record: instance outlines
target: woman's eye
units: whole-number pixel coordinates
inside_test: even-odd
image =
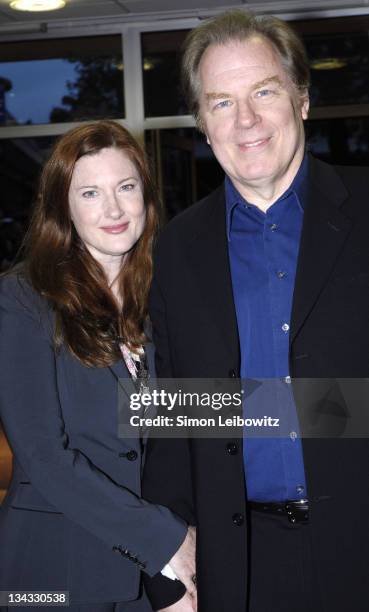
[[[130,191],[134,189],[135,185],[133,184],[125,184],[120,187],[121,192],[122,191]]]
[[[83,197],[88,199],[93,198],[98,195],[96,190],[89,190],[82,193],[82,195]]]

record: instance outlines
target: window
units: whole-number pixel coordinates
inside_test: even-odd
[[[0,43],[1,60],[0,65],[0,125],[23,125],[67,122],[106,118],[124,118],[123,73],[121,35],[33,41]]]
[[[35,198],[37,183],[43,163],[47,157],[51,146],[55,139],[51,137],[40,137],[36,138],[0,139],[0,179],[2,187],[2,195],[0,207],[0,271],[4,270],[13,262],[21,244],[28,222],[32,203]]]
[[[180,75],[181,47],[188,31],[183,29],[178,31],[156,32],[148,32],[141,35],[142,52],[142,61],[144,96],[145,117],[153,117],[175,115],[183,115],[188,113],[181,91],[180,82]]]

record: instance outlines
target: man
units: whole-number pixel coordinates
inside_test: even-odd
[[[275,381],[269,409],[261,390],[261,401],[287,428],[287,435],[231,439],[151,440],[147,457],[145,495],[152,500],[166,505],[197,527],[197,579],[199,612],[340,612],[369,610],[369,445],[364,433],[345,438],[346,425],[353,420],[344,380],[369,376],[369,249],[367,243],[369,179],[361,169],[335,168],[306,155],[303,122],[309,114],[309,68],[302,45],[288,25],[272,17],[257,18],[246,12],[228,12],[200,25],[188,37],[184,59],[184,81],[191,108],[226,176],[224,185],[169,223],[158,244],[151,305],[159,377],[185,378],[237,378]],[[154,608],[175,612],[191,610],[191,598],[159,577],[149,588]],[[243,405],[245,414],[255,409],[252,398]]]

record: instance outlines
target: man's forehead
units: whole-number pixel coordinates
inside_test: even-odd
[[[237,58],[242,61],[249,61],[258,63],[259,58],[261,63],[265,57],[271,58],[271,57],[279,59],[279,55],[275,47],[270,40],[263,36],[258,35],[254,35],[244,40],[230,40],[223,43],[218,43],[210,44],[205,50],[200,60],[200,64],[207,61],[208,57],[216,55],[219,57],[232,57],[233,61]]]
[[[277,74],[283,79],[285,72],[280,56],[268,40],[251,39],[244,41],[232,41],[223,45],[211,45],[204,53],[200,62],[199,69],[199,74],[201,81],[209,81],[238,78],[249,78],[255,82]]]

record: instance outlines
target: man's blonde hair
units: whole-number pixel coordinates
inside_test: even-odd
[[[212,45],[226,45],[232,41],[243,42],[254,36],[261,36],[271,43],[276,51],[287,74],[301,96],[307,93],[310,83],[310,70],[305,48],[300,38],[288,24],[273,16],[258,16],[248,11],[238,10],[232,10],[221,14],[202,23],[187,35],[184,45],[184,52],[182,64],[182,85],[187,101],[189,109],[196,119],[201,130],[201,119],[199,111],[200,88],[199,67],[202,56],[208,47]]]

